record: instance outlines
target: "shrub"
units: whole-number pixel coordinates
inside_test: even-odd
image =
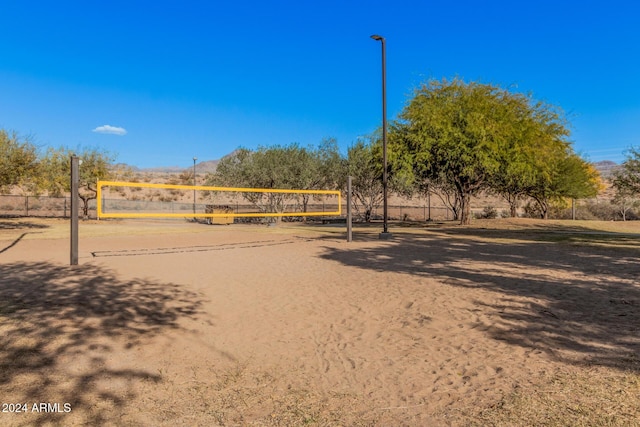
[[[482,213],[476,215],[477,218],[482,219],[494,219],[498,217],[498,212],[496,208],[492,206],[485,206],[483,209]]]
[[[538,205],[534,202],[532,201],[528,201],[526,205],[523,206],[523,217],[528,218],[537,218],[537,219],[541,218],[541,212]]]

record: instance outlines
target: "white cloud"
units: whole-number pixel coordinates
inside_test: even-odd
[[[127,132],[124,128],[107,125],[97,127],[91,131],[104,134],[112,134],[122,136],[126,134],[127,134]]]

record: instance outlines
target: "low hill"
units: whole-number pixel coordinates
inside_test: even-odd
[[[613,161],[606,160],[593,163],[596,168],[600,174],[602,178],[607,179],[612,177],[614,171],[619,165]]]

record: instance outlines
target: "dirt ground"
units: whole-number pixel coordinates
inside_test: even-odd
[[[640,371],[640,223],[548,222],[521,219],[476,221],[469,228],[448,224],[392,225],[393,240],[378,240],[379,227],[356,227],[353,242],[346,242],[344,227],[287,224],[271,227],[252,225],[209,226],[181,221],[134,220],[80,222],[79,266],[69,266],[69,230],[66,220],[21,218],[0,221],[0,425],[186,425],[379,425],[436,426],[474,424],[512,395],[538,391],[554,378],[632,375],[636,379]],[[640,384],[631,382],[619,387],[627,402],[640,402]],[[619,411],[612,425],[636,425],[635,413]],[[601,405],[611,407],[621,397],[612,391]],[[496,425],[514,425],[512,421],[492,421]]]

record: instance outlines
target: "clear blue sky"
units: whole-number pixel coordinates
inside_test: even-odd
[[[368,38],[375,33],[387,39],[387,73],[388,119],[395,118],[418,83],[430,78],[457,77],[511,88],[562,107],[571,121],[574,148],[591,160],[622,160],[625,148],[640,145],[640,9],[636,1],[385,1],[146,1],[38,1],[3,0],[0,5],[0,127],[33,137],[40,146],[99,147],[117,154],[117,160],[141,167],[192,165],[192,156],[204,161],[219,158],[238,147],[291,143],[318,144],[324,137],[335,137],[344,150],[359,136],[368,134],[381,124],[380,43]]]

